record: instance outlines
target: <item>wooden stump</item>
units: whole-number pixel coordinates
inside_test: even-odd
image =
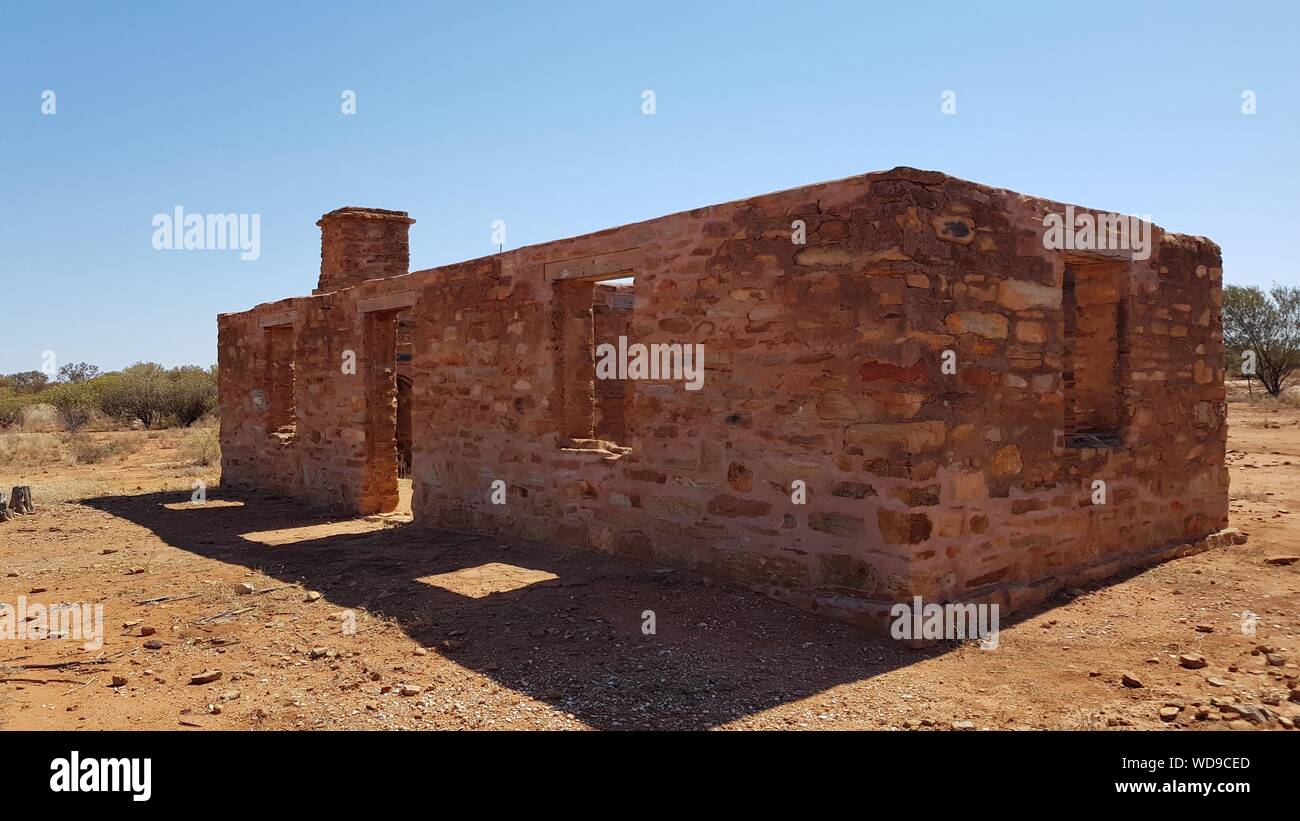
[[[7,521],[12,518],[12,514],[8,509],[5,495],[2,489],[0,491],[0,522]]]
[[[24,514],[31,514],[35,512],[32,499],[30,486],[14,486],[11,492],[9,506],[15,513]]]

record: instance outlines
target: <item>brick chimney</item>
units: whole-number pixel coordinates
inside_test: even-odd
[[[409,272],[409,226],[415,222],[406,212],[348,206],[325,214],[317,223],[322,233],[320,278],[315,293],[332,292],[355,285],[365,280],[403,275]]]

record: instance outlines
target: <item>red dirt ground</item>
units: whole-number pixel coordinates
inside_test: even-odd
[[[0,465],[0,485],[32,484],[38,513],[0,524],[0,603],[102,603],[106,636],[102,649],[86,652],[76,640],[0,640],[0,728],[920,728],[1284,728],[1300,719],[1300,677],[1300,565],[1266,561],[1300,553],[1300,409],[1280,403],[1231,404],[1232,524],[1250,534],[1249,543],[1177,560],[1071,595],[1003,624],[999,650],[952,644],[916,651],[694,574],[615,560],[584,551],[463,534],[425,532],[399,516],[346,520],[313,517],[288,500],[210,491],[207,505],[189,503],[192,481],[216,472],[177,460],[177,434],[101,433],[100,441],[134,437],[115,462],[85,465],[54,461]],[[1257,636],[1242,635],[1242,612],[1258,613]],[[1203,654],[1207,667],[1187,670],[1178,660],[1185,653]],[[645,610],[655,611],[656,634],[641,633]],[[220,679],[191,685],[191,677],[217,669]],[[1140,689],[1122,685],[1124,672],[1141,680]],[[186,599],[137,605],[162,595]]]

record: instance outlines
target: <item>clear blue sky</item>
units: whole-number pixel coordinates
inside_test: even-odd
[[[1296,192],[1300,190],[1300,12],[1294,2],[936,3],[906,2],[472,3],[322,2],[304,3],[6,3],[0,31],[0,373],[40,368],[42,351],[115,369],[139,360],[208,365],[215,360],[215,314],[311,290],[319,269],[318,216],[346,203],[411,211],[413,269],[490,254],[490,222],[505,219],[511,248],[718,202],[900,165],[921,167],[1020,191],[1153,218],[1167,229],[1207,235],[1223,246],[1227,280],[1238,283],[1298,282]],[[261,257],[250,263],[227,251],[155,251],[151,218],[178,205],[191,212],[242,212],[262,215]],[[944,89],[957,92],[957,116],[939,113]],[[357,115],[339,113],[344,89],[357,92]],[[1258,114],[1241,114],[1242,90],[1256,91]],[[57,114],[41,115],[41,93],[56,91]],[[641,115],[642,90],[657,94],[656,115]]]

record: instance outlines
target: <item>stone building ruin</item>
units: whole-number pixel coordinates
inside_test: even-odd
[[[930,172],[901,168],[721,204],[421,271],[409,271],[407,213],[349,206],[323,216],[320,280],[313,293],[218,317],[223,484],[286,495],[311,506],[357,515],[392,511],[404,476],[411,480],[413,525],[547,541],[703,570],[802,606],[863,623],[876,623],[893,603],[912,600],[997,602],[1010,611],[1039,601],[1056,590],[1225,541],[1228,505],[1219,248],[1211,241],[1151,227],[1147,258],[1117,250],[1051,250],[1044,243],[1044,218],[1068,206]],[[703,382],[697,391],[662,370],[656,379],[596,379],[598,347],[626,345],[703,346]]]

